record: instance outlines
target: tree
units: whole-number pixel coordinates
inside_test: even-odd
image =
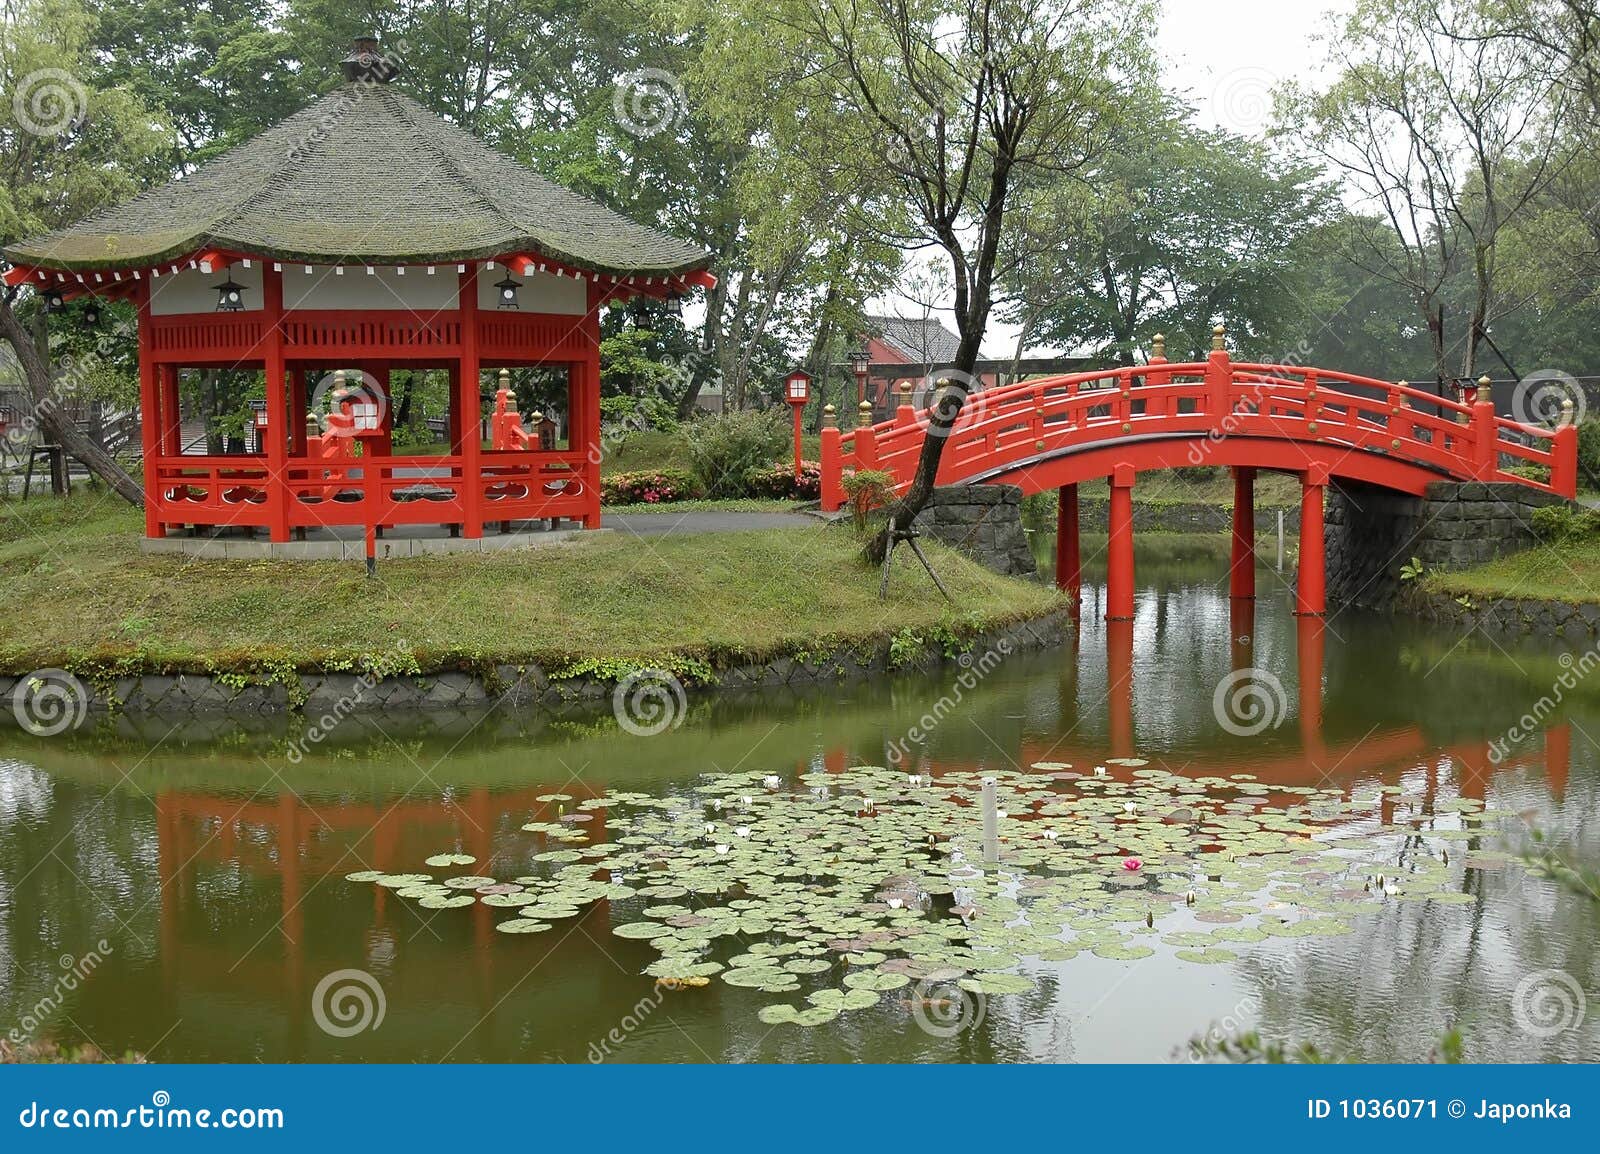
[[[935,247],[949,264],[959,344],[950,376],[970,382],[993,305],[997,262],[1012,194],[1030,176],[1079,170],[1100,150],[1121,83],[1139,64],[1149,12],[1131,0],[735,0],[705,11],[724,107],[766,93],[763,119],[782,133],[785,153],[827,173],[833,186],[847,193],[839,208],[858,209],[884,195],[895,203],[880,219],[902,230],[890,238],[906,250]],[[965,401],[965,388],[947,385],[936,402],[913,481],[889,511],[889,525],[868,545],[867,557],[881,562],[898,531],[906,531],[931,494],[944,445]]]
[[[1336,80],[1319,94],[1291,84],[1282,92],[1281,111],[1319,154],[1350,178],[1371,206],[1371,214],[1359,216],[1351,258],[1374,275],[1406,287],[1432,338],[1433,374],[1442,393],[1449,380],[1444,306],[1444,284],[1458,264],[1471,271],[1472,287],[1460,363],[1462,377],[1474,374],[1481,337],[1488,330],[1496,303],[1496,247],[1502,230],[1522,212],[1555,171],[1564,107],[1546,60],[1525,40],[1478,35],[1485,7],[1476,0],[1361,0],[1329,41]]]
[[[1155,331],[1166,333],[1174,350],[1207,349],[1213,323],[1225,319],[1237,342],[1277,354],[1297,336],[1303,321],[1294,255],[1296,245],[1326,217],[1330,191],[1309,166],[1280,159],[1261,143],[1192,126],[1189,112],[1161,93],[1141,100],[1141,114],[1124,122],[1112,146],[1086,170],[1023,191],[1006,248],[1006,318],[1020,325],[1019,344],[1049,343],[1130,365]]]
[[[6,97],[0,111],[0,245],[62,227],[107,204],[126,197],[163,171],[162,160],[171,141],[160,120],[129,92],[90,84],[90,16],[77,0],[5,0],[0,72],[5,78]],[[131,503],[143,505],[142,489],[113,458],[77,429],[61,408],[61,400],[94,366],[76,366],[72,373],[53,374],[44,300],[34,290],[12,285],[0,294],[0,336],[14,349],[34,402],[34,418],[49,437]]]

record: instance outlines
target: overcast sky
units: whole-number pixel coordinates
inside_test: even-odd
[[[1312,37],[1324,28],[1326,13],[1347,10],[1354,0],[1165,0],[1156,39],[1168,88],[1190,97],[1200,127],[1220,127],[1254,136],[1264,129],[1270,109],[1270,91],[1280,80],[1292,77],[1313,80],[1322,54]],[[1016,328],[991,320],[985,342],[986,355],[1010,356],[1016,337]],[[874,303],[883,312],[913,316],[922,316],[921,306],[893,296]],[[946,327],[955,327],[946,315]]]

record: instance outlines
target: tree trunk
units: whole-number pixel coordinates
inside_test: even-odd
[[[34,404],[33,416],[51,443],[60,445],[68,455],[82,462],[91,474],[103,480],[111,489],[137,507],[144,507],[143,489],[112,456],[79,430],[61,410],[52,392],[48,362],[48,346],[41,319],[38,335],[29,335],[14,311],[8,298],[0,295],[0,334],[12,347],[23,370]]]

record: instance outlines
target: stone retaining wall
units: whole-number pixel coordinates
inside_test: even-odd
[[[1403,599],[1406,610],[1427,621],[1463,632],[1473,629],[1510,638],[1529,636],[1564,640],[1570,643],[1585,644],[1600,638],[1600,604],[1568,602],[1526,598],[1508,598],[1480,601],[1470,596],[1463,605],[1456,595],[1431,591],[1414,591]]]
[[[609,698],[617,687],[613,680],[588,676],[555,678],[538,665],[504,665],[488,673],[452,670],[369,681],[357,673],[299,674],[294,683],[293,706],[310,718],[394,710],[420,710],[489,704],[552,705]],[[711,691],[728,692],[855,681],[892,672],[933,672],[946,665],[965,668],[990,651],[1002,656],[1061,645],[1073,627],[1069,608],[1062,608],[1045,615],[964,635],[954,656],[948,653],[950,638],[922,637],[909,654],[902,636],[898,660],[891,663],[891,636],[816,652],[802,652],[717,669],[715,684],[689,687],[688,692]],[[166,715],[283,713],[291,709],[291,685],[282,680],[192,673],[152,674],[116,678],[102,685],[80,677],[91,711],[115,710]],[[21,678],[0,675],[0,699],[9,701]]]
[[[1330,485],[1326,511],[1328,601],[1383,610],[1394,608],[1405,587],[1400,570],[1415,556],[1426,570],[1463,568],[1531,547],[1535,542],[1531,519],[1536,508],[1563,503],[1563,499],[1515,483],[1439,482],[1429,485],[1425,497],[1415,497],[1363,484],[1340,482]]]
[[[1022,490],[1017,486],[979,484],[967,486],[943,486],[935,488],[926,507],[918,515],[914,525],[928,536],[962,552],[994,571],[1010,575],[1028,575],[1037,572],[1037,565],[1028,544],[1021,517]]]
[[[1198,501],[1170,502],[1143,502],[1138,499],[1136,486],[1133,504],[1134,532],[1189,533],[1230,533],[1232,528],[1232,506]],[[1109,501],[1101,498],[1079,499],[1080,531],[1104,533],[1109,529]],[[1258,505],[1255,511],[1255,525],[1258,535],[1276,532],[1279,508]],[[1283,509],[1285,534],[1298,535],[1299,508]]]

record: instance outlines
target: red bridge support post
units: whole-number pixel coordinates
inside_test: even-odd
[[[823,512],[835,512],[844,505],[844,492],[842,484],[841,437],[835,407],[829,404],[824,406],[820,453],[820,507]]]
[[[1131,466],[1118,465],[1110,480],[1109,530],[1106,606],[1106,619],[1111,620],[1132,620],[1134,616],[1134,566],[1132,493],[1135,471]]]
[[[1058,494],[1059,503],[1056,548],[1056,587],[1061,590],[1071,590],[1075,595],[1081,588],[1081,558],[1079,532],[1079,513],[1078,486],[1074,484],[1060,486]]]
[[[1253,599],[1255,595],[1255,563],[1254,544],[1255,528],[1254,491],[1255,469],[1246,467],[1239,467],[1234,469],[1234,499],[1232,533],[1232,551],[1230,569],[1230,597],[1238,599]]]
[[[1303,474],[1302,484],[1299,568],[1296,593],[1295,614],[1320,616],[1325,613],[1326,590],[1324,516],[1324,495],[1328,478],[1326,469],[1316,469]]]

